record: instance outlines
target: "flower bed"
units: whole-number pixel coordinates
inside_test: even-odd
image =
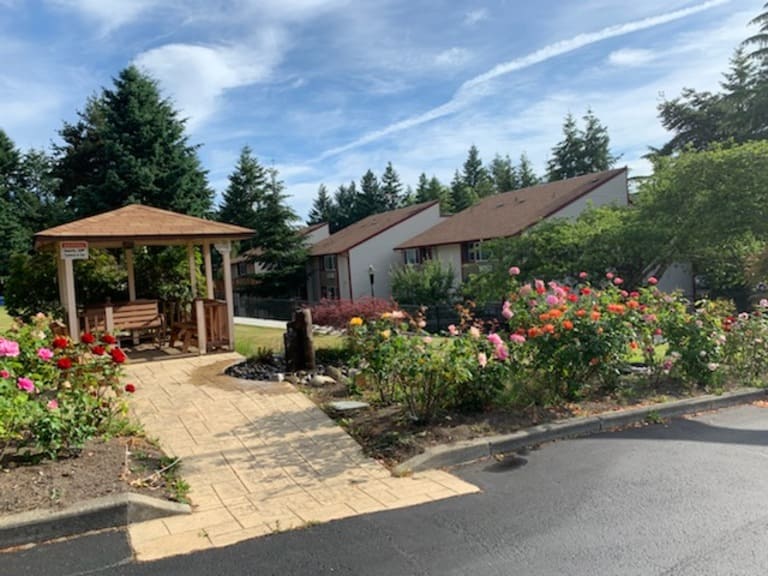
[[[86,441],[95,436],[116,431],[125,426],[127,409],[121,395],[133,390],[132,384],[122,385],[122,365],[127,358],[112,335],[84,333],[77,343],[66,337],[53,335],[50,317],[38,314],[31,324],[14,324],[9,332],[0,339],[0,464],[7,458],[41,455],[53,457],[79,450]]]
[[[463,310],[461,325],[449,327],[447,335],[437,338],[424,332],[424,322],[399,311],[386,312],[373,319],[354,317],[349,321],[348,342],[363,376],[353,383],[354,391],[367,393],[382,405],[400,405],[411,418],[425,423],[444,411],[486,410],[493,407],[551,406],[579,400],[598,393],[609,394],[624,385],[630,371],[630,358],[640,356],[644,361],[643,377],[653,384],[685,391],[722,389],[723,385],[761,385],[768,369],[768,324],[764,312],[768,305],[764,300],[752,314],[731,315],[728,304],[704,301],[692,309],[680,294],[662,294],[654,277],[637,290],[625,291],[622,279],[609,273],[593,285],[584,273],[571,285],[551,281],[518,282],[519,268],[510,268],[509,285],[497,322],[477,322],[469,310]]]

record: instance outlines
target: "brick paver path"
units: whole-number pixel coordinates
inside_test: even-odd
[[[223,376],[223,368],[243,359],[233,353],[134,364],[128,367],[128,380],[138,387],[131,399],[131,409],[143,425],[148,436],[157,438],[165,452],[182,458],[182,475],[192,488],[189,495],[195,511],[191,514],[130,525],[131,541],[138,559],[147,560],[225,545],[278,531],[361,514],[398,508],[479,491],[475,487],[443,471],[432,470],[397,479],[382,465],[363,455],[359,445],[300,392],[288,383],[251,382]]]

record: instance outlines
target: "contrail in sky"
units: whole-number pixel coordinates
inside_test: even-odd
[[[320,155],[319,161],[378,140],[388,136],[454,113],[462,109],[476,91],[493,79],[546,61],[556,57],[602,41],[676,21],[729,2],[731,0],[709,0],[700,4],[659,15],[608,27],[596,32],[580,34],[570,39],[551,44],[522,57],[498,64],[491,69],[464,82],[458,89],[450,100],[425,112],[405,119],[364,135],[344,145],[330,149]]]

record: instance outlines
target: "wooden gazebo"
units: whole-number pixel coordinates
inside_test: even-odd
[[[206,329],[205,298],[211,302],[214,298],[214,288],[211,253],[212,246],[222,255],[226,312],[226,324],[221,326],[226,332],[229,348],[234,349],[234,314],[230,257],[232,241],[247,239],[255,235],[255,230],[194,217],[143,205],[133,204],[112,211],[75,221],[39,232],[35,236],[36,249],[54,248],[56,254],[60,300],[65,312],[70,337],[77,339],[81,329],[75,293],[73,259],[87,258],[88,248],[120,248],[124,250],[128,281],[128,304],[137,302],[134,272],[134,247],[183,245],[187,247],[192,292],[195,307],[197,340],[200,353],[206,353]],[[204,291],[198,291],[195,258],[195,246],[201,246],[204,259],[206,286]],[[112,307],[106,306],[106,328],[112,330]]]

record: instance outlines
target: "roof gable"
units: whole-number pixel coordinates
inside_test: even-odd
[[[410,206],[369,216],[341,230],[312,246],[311,255],[318,256],[344,253],[374,237],[388,229],[438,204],[438,201],[430,201]]]
[[[460,243],[513,236],[520,233],[545,218],[554,214],[618,176],[626,172],[626,167],[543,184],[487,197],[476,204],[450,217],[426,231],[398,245],[395,249],[402,249]]]

